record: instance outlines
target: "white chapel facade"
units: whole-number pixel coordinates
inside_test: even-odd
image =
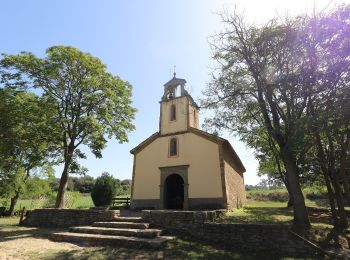
[[[227,140],[208,133],[199,129],[199,107],[185,89],[186,80],[178,78],[174,74],[173,78],[164,85],[164,93],[160,102],[160,112],[159,131],[149,137],[130,152],[134,155],[134,161],[132,181],[131,207],[137,209],[211,209],[241,207],[245,201],[244,176],[245,168],[235,151]]]

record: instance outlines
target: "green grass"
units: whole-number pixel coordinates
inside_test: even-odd
[[[19,218],[17,217],[1,217],[0,220],[0,228],[4,227],[8,227],[18,225],[19,221]]]
[[[73,202],[72,208],[75,208],[80,209],[94,207],[94,205],[91,197],[90,194],[80,194],[80,197],[79,195],[74,203]]]
[[[258,189],[248,190],[246,191],[248,195],[249,194],[260,193],[266,194],[274,192],[286,192],[288,191],[284,188],[276,188],[272,189]]]
[[[91,197],[90,194],[78,193],[78,196],[74,195],[73,202],[70,208],[74,208],[81,209],[87,208],[94,207],[94,205]],[[16,210],[21,210],[24,206],[27,210],[31,210],[37,208],[41,208],[45,205],[45,200],[35,199],[19,199],[16,205]],[[0,207],[4,205],[8,208],[9,207],[10,199],[8,199],[0,198]],[[126,197],[130,197],[130,195],[120,195],[116,197],[120,197],[122,198]],[[70,192],[67,193],[70,194]]]
[[[256,224],[261,223],[269,223],[290,224],[293,219],[293,212],[291,208],[286,208],[286,203],[282,202],[260,201],[253,201],[249,200],[243,208],[230,210],[220,221],[226,223],[252,223]]]
[[[227,212],[224,217],[218,220],[219,222],[230,223],[242,223],[265,224],[282,224],[291,225],[293,220],[293,211],[292,207],[287,208],[285,202],[264,201],[260,201],[248,200],[246,204],[243,208],[237,209],[233,209]],[[313,208],[323,208],[311,203],[307,203],[311,225],[315,229],[330,229],[332,228],[330,212],[326,211],[322,213],[313,210]],[[323,209],[327,210],[326,208]]]
[[[246,193],[247,197],[250,201],[260,202],[265,202],[270,205],[265,205],[274,207],[275,206],[280,207],[286,206],[289,197],[286,189],[279,188],[277,189],[262,189],[248,190]],[[329,208],[329,202],[326,194],[326,190],[322,188],[316,187],[310,187],[303,189],[306,206],[311,207],[325,208]],[[314,196],[308,196],[312,194]]]

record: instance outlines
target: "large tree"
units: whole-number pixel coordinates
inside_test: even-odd
[[[301,178],[319,180],[318,173],[322,174],[328,191],[333,217],[335,224],[344,227],[348,226],[344,205],[343,193],[349,194],[350,122],[349,92],[350,70],[350,32],[349,28],[350,6],[342,6],[328,13],[324,12],[313,16],[302,15],[297,18],[273,20],[261,27],[248,26],[241,16],[236,14],[224,17],[228,29],[220,35],[214,45],[215,59],[220,63],[219,71],[206,91],[207,99],[204,105],[215,108],[216,114],[210,123],[215,126],[237,131],[248,144],[257,149],[262,163],[273,169],[281,162],[285,171],[287,187],[294,203],[294,222],[299,226],[308,226],[307,214],[300,187]]]
[[[310,224],[299,180],[300,170],[296,159],[300,153],[299,146],[304,140],[303,126],[305,122],[304,116],[308,98],[303,91],[305,87],[303,80],[299,75],[303,65],[303,51],[299,49],[302,38],[298,30],[301,21],[297,19],[289,21],[280,21],[273,20],[263,26],[259,27],[248,25],[239,13],[223,15],[226,31],[218,35],[213,45],[214,51],[214,59],[219,63],[219,72],[215,74],[205,93],[207,98],[203,105],[216,110],[214,122],[224,122],[228,129],[238,129],[249,122],[253,127],[262,126],[264,131],[277,147],[280,159],[283,163],[290,193],[293,201],[294,226],[301,229],[308,228]],[[261,118],[260,125],[255,122],[256,117]]]
[[[49,136],[51,133],[49,116],[52,112],[52,108],[45,98],[40,98],[33,94],[22,90],[15,90],[8,88],[1,88],[0,93],[0,188],[3,194],[11,197],[11,202],[9,212],[10,216],[14,214],[14,210],[18,199],[22,192],[30,175],[31,171],[44,166],[49,163],[50,149],[50,143]]]
[[[327,187],[334,221],[336,226],[347,227],[348,223],[345,208],[345,203],[343,193],[349,198],[349,175],[350,153],[350,50],[350,19],[350,5],[340,7],[328,13],[315,14],[304,26],[309,33],[309,37],[305,41],[305,49],[308,54],[308,58],[305,62],[309,64],[309,69],[304,71],[309,77],[312,83],[307,93],[309,97],[308,107],[309,125],[308,129],[314,140],[315,152],[317,159],[315,163],[323,174],[325,183]]]
[[[47,49],[45,58],[40,58],[29,52],[22,52],[18,55],[10,55],[4,54],[1,64],[3,70],[2,77],[8,86],[14,84],[39,89],[44,97],[48,98],[55,106],[55,131],[52,138],[56,144],[56,148],[61,154],[64,165],[61,177],[55,207],[60,208],[64,207],[64,196],[67,187],[69,172],[80,172],[80,167],[77,160],[86,156],[78,147],[85,144],[97,158],[102,157],[101,151],[105,146],[108,138],[114,137],[121,142],[127,141],[127,133],[135,128],[131,122],[134,117],[135,109],[131,107],[131,92],[132,86],[127,82],[108,72],[105,65],[96,57],[72,47],[62,46],[54,46]]]

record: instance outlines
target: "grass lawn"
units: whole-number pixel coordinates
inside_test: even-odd
[[[80,193],[80,194],[72,196],[70,197],[74,197],[73,202],[70,207],[71,208],[83,209],[86,208],[94,207],[94,205],[90,194],[88,193]],[[44,205],[46,201],[45,199],[19,199],[16,205],[16,210],[21,210],[24,206],[27,210],[31,210],[37,208],[42,208]],[[7,205],[7,209],[9,206],[9,199],[0,198],[0,206],[5,205]],[[116,196],[122,198],[127,197],[131,197],[128,195],[119,195],[121,196]],[[68,197],[70,193],[68,191]]]
[[[286,208],[286,203],[282,202],[276,202],[254,201],[249,201],[243,208],[237,209],[233,209],[227,213],[221,221],[227,223],[279,223],[290,224],[293,219],[293,212],[291,208]]]
[[[118,247],[83,247],[68,243],[54,242],[47,239],[49,233],[57,231],[57,229],[23,227],[17,226],[18,221],[18,217],[4,217],[0,219],[0,259],[153,259],[157,258],[164,259],[259,259],[263,254],[265,259],[294,259],[287,256],[277,256],[275,252],[260,252],[253,249],[248,252],[238,250],[226,249],[216,245],[194,240],[187,237],[179,237],[168,243],[166,247],[162,249],[134,248]]]
[[[246,205],[240,209],[234,209],[226,213],[218,222],[229,223],[239,223],[262,224],[280,224],[291,225],[293,220],[293,208],[287,208],[285,202],[260,201],[248,200]],[[342,248],[348,252],[350,243],[350,229],[344,230],[334,229],[331,221],[332,219],[329,209],[322,207],[316,207],[311,203],[307,203],[310,222],[311,222],[311,229],[304,233],[303,236],[314,243],[318,244],[323,248]]]
[[[263,201],[248,200],[246,204],[243,208],[239,209],[233,209],[227,213],[220,221],[227,223],[271,223],[288,224],[292,224],[293,218],[293,211],[292,207],[287,208],[285,202]],[[332,228],[330,214],[329,212],[315,212],[313,203],[307,203],[309,211],[309,216],[313,227],[326,228]]]

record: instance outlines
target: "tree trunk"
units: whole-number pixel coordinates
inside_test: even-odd
[[[292,197],[293,203],[293,213],[294,217],[293,224],[293,228],[300,231],[308,229],[311,227],[307,211],[303,194],[300,186],[298,173],[298,169],[295,161],[290,152],[288,152],[286,147],[282,147],[281,152],[282,158],[285,164],[287,181],[289,185],[290,193]]]
[[[347,165],[350,159],[349,154],[350,137],[350,133],[349,122],[348,124],[346,134],[344,137],[346,139],[341,138],[341,140],[337,142],[341,143],[341,147],[339,173],[339,177],[341,178],[346,200],[350,205],[350,186],[348,177],[346,173]]]
[[[68,150],[65,154],[65,158],[64,167],[60,180],[60,182],[57,195],[55,204],[55,208],[63,208],[64,206],[64,199],[68,184],[69,173],[69,169],[71,165],[72,161],[73,149],[69,149],[68,147],[67,151]]]
[[[13,216],[15,212],[15,207],[17,203],[19,197],[22,190],[20,187],[16,192],[14,196],[14,197],[11,198],[11,201],[9,210],[8,214],[11,216]],[[29,177],[29,174],[31,167],[28,167],[26,170],[26,176],[24,178],[23,183],[27,183],[26,182]]]
[[[289,196],[288,202],[287,203],[287,207],[292,207],[294,203],[293,202],[293,197],[291,193],[291,191],[289,187],[288,181],[284,180],[283,181],[285,186],[288,192]]]
[[[348,226],[347,217],[346,215],[343,194],[341,187],[339,178],[338,173],[336,170],[336,156],[337,152],[335,148],[333,139],[332,138],[331,132],[325,127],[327,139],[328,139],[328,155],[329,161],[328,159],[329,168],[328,168],[330,177],[333,185],[335,196],[338,208],[338,214],[339,218],[338,227],[345,228],[349,227]],[[344,151],[341,151],[341,157],[343,152]]]
[[[349,226],[348,223],[345,208],[342,191],[341,188],[339,181],[339,179],[336,173],[334,173],[333,176],[333,184],[335,192],[335,196],[338,208],[338,213],[339,219],[338,226],[342,228],[346,228]]]
[[[334,224],[334,226],[338,226],[338,214],[336,210],[335,202],[335,198],[331,183],[328,175],[323,170],[323,174],[327,189],[328,196],[331,209],[332,216]]]
[[[290,193],[290,191],[288,191],[289,195],[289,198],[287,203],[287,207],[293,207],[294,206],[293,197]]]
[[[8,213],[8,215],[13,216],[14,216],[15,211],[15,207],[17,203],[19,196],[20,192],[18,191],[17,190],[14,196],[14,197],[11,198],[11,202],[10,207]]]
[[[348,177],[345,173],[345,168],[343,171],[341,168],[340,172],[340,176],[342,180],[343,184],[343,185],[345,196],[347,200],[347,202],[349,205],[350,207],[350,186]]]

